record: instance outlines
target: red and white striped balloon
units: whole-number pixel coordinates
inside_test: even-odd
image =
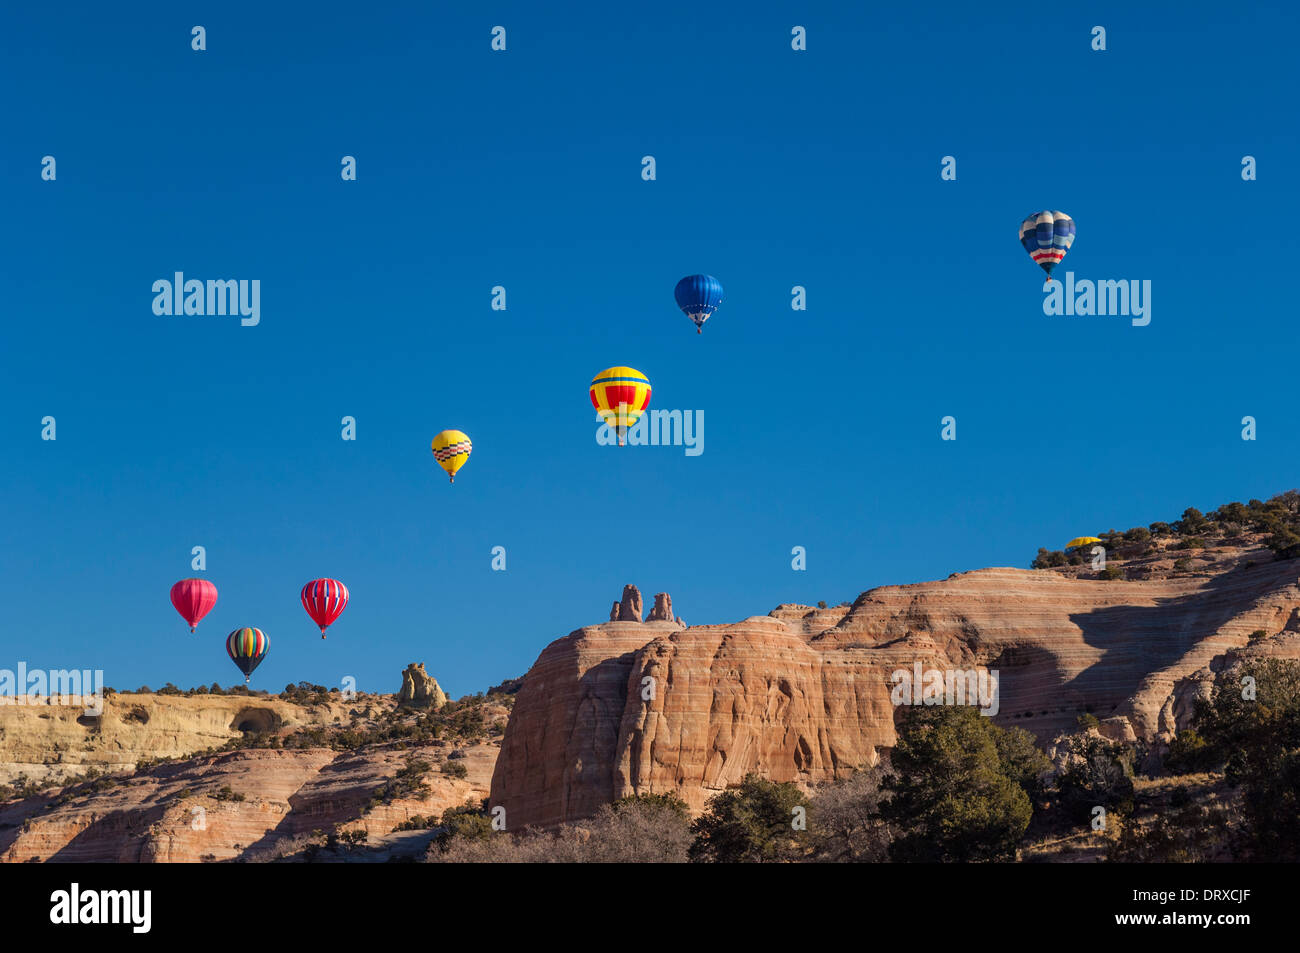
[[[319,627],[324,640],[326,628],[336,621],[348,604],[349,596],[347,587],[338,580],[326,578],[319,578],[311,581],[304,585],[301,594],[302,603],[307,612]]]

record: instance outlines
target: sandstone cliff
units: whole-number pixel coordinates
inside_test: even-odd
[[[895,739],[891,673],[920,663],[925,669],[994,671],[1000,678],[997,721],[1030,729],[1043,740],[1075,727],[1080,714],[1093,713],[1113,736],[1141,740],[1155,750],[1188,720],[1194,698],[1207,690],[1215,670],[1246,654],[1300,655],[1300,560],[1275,561],[1252,540],[1202,553],[1194,570],[1173,572],[1171,554],[1159,553],[1132,566],[1132,579],[1109,581],[1087,578],[1082,570],[989,569],[957,574],[943,581],[871,589],[849,606],[825,609],[788,605],[734,624],[680,628],[674,624],[615,622],[582,628],[548,646],[526,675],[509,723],[492,782],[491,805],[506,807],[509,826],[549,825],[591,814],[601,803],[632,793],[675,793],[698,811],[709,797],[751,773],[810,785],[839,777],[874,761]]]
[[[51,705],[48,698],[7,700],[0,704],[0,783],[11,783],[22,774],[32,781],[78,777],[90,768],[109,771],[133,770],[139,760],[181,757],[223,744],[248,732],[339,723],[353,706],[339,699],[310,706],[295,705],[272,696],[242,695],[179,695],[116,693],[106,696],[101,714],[92,716],[83,705]]]
[[[0,861],[183,862],[299,858],[332,833],[365,838],[363,848],[327,852],[330,860],[370,860],[422,856],[432,834],[427,819],[487,796],[510,698],[502,694],[450,703],[420,663],[407,668],[402,685],[412,705],[401,705],[403,696],[362,694],[346,699],[337,693],[303,689],[280,696],[112,694],[96,716],[81,706],[40,704],[0,705],[0,771],[5,782],[26,781],[23,795],[0,804]],[[33,795],[32,782],[46,783]]]

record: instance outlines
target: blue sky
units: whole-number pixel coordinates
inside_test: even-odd
[[[687,623],[731,622],[787,602],[848,601],[865,589],[993,565],[1027,566],[1038,547],[1298,485],[1293,350],[1296,198],[1292,8],[1238,4],[1031,6],[758,4],[739,17],[686,2],[623,8],[497,3],[485,12],[412,2],[288,13],[266,3],[7,6],[0,24],[1,299],[0,667],[102,668],[115,688],[239,681],[222,640],[237,625],[261,626],[272,646],[252,685],[274,690],[299,679],[391,692],[405,663],[421,660],[455,696],[522,673],[550,640],[604,618],[626,582],[669,594]],[[1016,242],[1020,219],[1044,207],[1072,214],[1079,237],[1057,274],[1152,281],[1152,321],[1043,315],[1041,274]],[[599,447],[586,387],[596,371],[619,363],[649,375],[655,407],[705,411],[705,450]],[[153,315],[151,283],[178,270],[193,278],[260,278],[262,321]],[[221,598],[192,637],[166,598],[200,544]],[[323,643],[297,599],[302,582],[323,574],[345,581],[353,601]],[[675,281],[695,271],[720,277],[727,299],[700,336],[672,303]],[[453,488],[433,461],[428,441],[449,426],[468,432],[475,451]],[[507,53],[489,50],[491,27],[507,27]],[[940,417],[956,416],[958,440],[940,441]],[[357,157],[358,181],[340,180],[341,156]],[[1259,181],[1241,181],[1242,156],[1258,158]],[[790,310],[791,286],[807,287],[808,311]],[[808,28],[807,52],[789,49],[794,24]],[[1245,414],[1260,422],[1257,442],[1239,439]],[[207,27],[207,51],[190,50],[192,25]],[[507,288],[508,311],[489,309],[492,286]],[[943,155],[957,157],[957,181],[940,181]],[[41,156],[57,158],[57,181],[40,180]],[[1090,50],[1093,25],[1107,27],[1107,51]],[[342,416],[357,418],[358,440],[340,440]],[[490,570],[495,545],[507,547],[507,572]],[[57,418],[57,441],[40,440],[43,416]],[[657,158],[657,182],[640,179],[645,154]],[[807,571],[791,570],[793,546],[807,547]]]

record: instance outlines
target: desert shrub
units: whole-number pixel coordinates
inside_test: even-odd
[[[1177,532],[1182,535],[1190,535],[1204,532],[1210,527],[1210,523],[1200,511],[1194,507],[1188,507],[1183,513],[1181,519],[1175,522],[1174,527]]]
[[[683,863],[687,861],[691,839],[690,814],[684,802],[672,795],[638,795],[624,798],[600,809],[593,818],[562,827],[552,846],[552,862],[599,863]]]
[[[1118,567],[1112,566],[1108,566],[1099,572],[1099,578],[1103,580],[1118,580],[1124,578],[1124,572]]]
[[[689,814],[684,803],[670,795],[643,795],[625,798],[603,807],[591,818],[563,825],[550,832],[529,830],[513,833],[492,831],[489,817],[472,807],[443,814],[444,831],[458,824],[460,830],[440,834],[427,857],[432,862],[554,863],[685,863],[691,840]]]
[[[1119,839],[1108,850],[1107,861],[1123,863],[1192,863],[1213,861],[1226,849],[1228,837],[1227,813],[1221,809],[1210,810],[1197,804],[1182,803],[1167,811],[1159,811],[1153,823],[1145,827],[1129,819],[1124,820]]]
[[[522,687],[525,679],[521,677],[506,679],[501,683],[488,689],[486,694],[489,696],[513,696],[517,694]]]
[[[810,810],[811,854],[809,859],[821,862],[878,862],[887,860],[892,829],[880,815],[883,773],[879,767],[859,769],[850,777],[821,787],[813,797]]]
[[[1066,555],[1061,551],[1050,551],[1040,547],[1037,556],[1031,565],[1031,568],[1038,569],[1054,568],[1066,565],[1068,561]]]
[[[424,777],[430,772],[431,766],[428,762],[421,760],[411,760],[382,786],[372,794],[369,804],[372,808],[381,804],[390,804],[395,800],[422,797],[427,793]]]
[[[1057,788],[1066,811],[1078,821],[1091,819],[1093,808],[1101,806],[1112,812],[1128,813],[1133,809],[1133,768],[1136,752],[1129,746],[1096,736],[1080,735],[1071,737],[1067,743],[1070,760],[1057,782]]]
[[[437,825],[440,829],[431,846],[430,855],[447,851],[455,844],[463,852],[464,842],[485,840],[497,836],[492,827],[492,820],[487,810],[487,801],[482,802],[469,802],[458,807],[445,809]]]
[[[443,775],[456,779],[463,779],[467,777],[468,773],[468,768],[464,764],[457,761],[446,761],[441,766],[440,770]]]
[[[1222,759],[1217,751],[1195,729],[1185,729],[1178,732],[1170,744],[1164,760],[1164,767],[1173,774],[1184,774],[1211,771],[1222,765]]]
[[[339,835],[339,840],[344,844],[351,847],[363,845],[368,842],[368,831],[362,828],[354,828],[342,831]]]

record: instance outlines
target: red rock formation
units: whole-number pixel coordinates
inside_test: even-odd
[[[627,584],[624,588],[621,602],[619,606],[618,621],[629,622],[641,622],[643,605],[641,593],[635,585]]]
[[[674,617],[671,598],[669,594],[665,593],[657,593],[655,596],[655,603],[646,621],[674,621]]]
[[[787,605],[735,624],[681,629],[662,621],[636,626],[621,622],[582,628],[548,646],[528,673],[513,710],[492,781],[492,806],[505,806],[509,827],[549,825],[582,817],[612,798],[634,793],[675,792],[697,811],[711,795],[751,773],[808,784],[839,777],[875,760],[895,740],[891,672],[914,667],[995,671],[1000,679],[997,722],[1031,729],[1044,741],[1073,727],[1086,710],[1104,721],[1108,734],[1159,742],[1187,723],[1195,697],[1207,691],[1215,669],[1244,654],[1300,655],[1300,561],[1246,563],[1246,556],[1267,561],[1267,552],[1224,548],[1201,573],[1168,575],[1158,563],[1142,567],[1148,579],[1115,582],[1080,578],[1076,572],[993,569],[957,574],[942,581],[870,590],[850,606],[821,609]],[[1248,635],[1259,628],[1278,635],[1247,646]]]

